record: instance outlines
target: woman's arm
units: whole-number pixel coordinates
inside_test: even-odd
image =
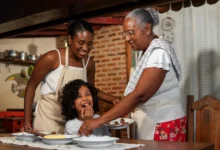
[[[88,65],[88,68],[87,72],[88,70],[87,76],[88,82],[94,86],[95,78],[95,63],[93,59],[91,57]],[[109,102],[114,104],[121,99],[119,99],[119,98],[108,94],[103,92],[104,91],[102,91],[98,89],[98,98],[104,101]]]
[[[127,114],[134,110],[138,105],[139,103],[143,103],[145,102],[156,93],[163,82],[164,79],[166,75],[166,71],[162,69],[156,68],[146,68],[142,73],[140,78],[134,91],[129,94],[123,99],[114,107],[107,112],[105,113],[99,118],[92,120],[87,120],[81,127],[79,133],[88,135],[87,134],[85,129],[93,129],[107,122]]]
[[[156,68],[147,68],[146,70],[145,68],[139,80],[135,89],[135,90],[125,97],[124,98],[121,102],[112,109],[106,113],[102,116],[101,117],[102,122],[107,122],[114,119],[125,115],[129,113],[135,109],[139,103],[144,103],[150,99],[158,90],[162,83],[165,77],[166,73],[166,71],[162,69]]]
[[[40,83],[46,76],[49,72],[55,69],[59,66],[59,57],[57,51],[52,51],[45,54],[38,60],[36,64],[29,80],[25,91],[24,104],[24,129],[27,130],[30,126],[30,121],[32,109],[33,99],[34,101],[35,92],[37,87]]]

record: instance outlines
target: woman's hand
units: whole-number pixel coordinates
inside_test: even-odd
[[[86,108],[82,109],[81,112],[81,116],[83,120],[92,119],[94,114],[94,110],[93,109],[90,105],[86,105]]]
[[[90,136],[88,135],[92,134],[93,129],[97,128],[97,127],[101,126],[102,122],[101,124],[100,118],[96,118],[94,119],[90,119],[85,121],[81,126],[78,132],[79,135],[83,135]]]
[[[117,99],[113,100],[113,105],[116,106],[120,101],[120,99]]]
[[[20,129],[21,132],[24,132],[29,130],[33,130],[30,124],[30,123],[26,124],[23,124],[25,125],[21,128]]]

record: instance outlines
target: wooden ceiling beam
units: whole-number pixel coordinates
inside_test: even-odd
[[[120,18],[106,17],[98,17],[94,18],[86,19],[89,23],[95,24],[99,24],[112,25],[119,25],[123,24],[123,22],[124,18]]]
[[[21,38],[36,37],[52,37],[63,36],[67,36],[68,32],[67,34],[67,29],[61,29],[61,26],[60,29],[58,29],[47,27],[49,28],[47,28],[40,30],[33,31],[25,33],[20,34],[15,36],[10,37],[13,38]],[[95,30],[99,30],[104,26],[102,25],[92,25],[93,29]],[[63,23],[64,27],[66,26]]]
[[[17,19],[12,21],[1,23],[0,26],[0,38],[8,37],[35,30],[67,22],[70,19],[85,18],[87,19],[95,17],[102,17],[103,15],[107,16],[107,15],[111,16],[112,14],[119,13],[132,10],[132,9],[140,7],[154,6],[160,4],[164,4],[183,1],[184,0],[82,0],[75,0],[73,4],[67,6],[63,6],[60,2],[60,7],[55,9],[35,14],[21,18],[15,18]],[[16,11],[11,11],[14,10],[9,7],[8,8],[9,13],[14,13],[12,14],[16,15]],[[31,2],[39,1],[43,1],[41,0],[32,0]],[[65,0],[68,1],[70,4],[70,0]],[[33,7],[35,6],[30,5]]]

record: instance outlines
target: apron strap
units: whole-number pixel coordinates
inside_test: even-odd
[[[88,57],[86,64],[85,63],[84,59],[82,59],[84,69],[85,68],[87,68],[88,62],[89,64],[90,56],[89,54]]]
[[[69,52],[68,46],[65,51],[65,66],[62,68],[59,80],[58,81],[58,82],[55,94],[55,99],[59,98],[58,97],[59,91],[61,84],[63,81],[66,70],[68,67],[68,50]]]
[[[69,50],[68,46],[65,51],[65,66],[66,68],[68,66],[69,58],[68,56]]]

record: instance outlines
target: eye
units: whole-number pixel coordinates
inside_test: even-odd
[[[78,41],[79,46],[80,45],[84,45],[85,42],[83,41]]]
[[[86,93],[87,96],[90,96],[92,94],[90,93]]]
[[[130,30],[129,29],[128,33],[130,36],[134,35],[134,32],[136,31]]]

